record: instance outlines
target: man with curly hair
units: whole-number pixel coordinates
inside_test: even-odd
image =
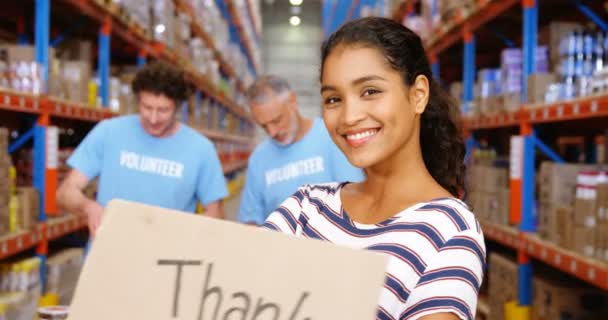
[[[211,141],[196,131],[177,120],[178,106],[189,97],[191,89],[183,73],[168,64],[154,63],[146,66],[138,72],[132,84],[133,91],[137,98],[139,114],[122,116],[102,121],[92,129],[68,160],[71,171],[58,190],[57,197],[59,206],[67,211],[88,216],[90,232],[93,236],[101,221],[104,206],[111,200],[118,198],[181,211],[194,212],[198,200],[202,203],[208,216],[223,218],[222,200],[228,195],[221,165],[216,151]],[[86,197],[82,191],[91,179],[99,177],[98,193],[96,201]]]

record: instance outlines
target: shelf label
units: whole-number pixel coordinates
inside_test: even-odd
[[[593,100],[591,103],[591,111],[592,113],[596,113],[598,110],[598,102],[597,100]]]
[[[6,242],[3,242],[2,245],[1,249],[3,254],[6,254],[8,251],[8,246]]]
[[[58,146],[59,132],[58,127],[51,126],[46,128],[46,157],[47,155],[46,164],[46,169],[58,169]]]
[[[9,95],[7,94],[5,94],[4,97],[4,104],[8,106],[9,106],[11,101],[9,100],[11,100]]]
[[[563,105],[559,105],[557,109],[557,116],[559,117],[563,117],[564,111],[564,107]]]
[[[557,253],[556,254],[554,258],[555,264],[559,265],[561,262],[561,255]]]
[[[573,113],[574,115],[578,115],[580,111],[580,106],[578,102],[574,104],[573,109]]]
[[[518,180],[522,178],[523,154],[524,141],[522,136],[512,136],[510,143],[510,180]]]
[[[589,268],[587,277],[588,275],[589,280],[595,280],[595,277],[596,273],[594,268]]]
[[[544,109],[543,114],[543,119],[547,119],[549,116],[549,111],[548,109]]]
[[[541,259],[546,259],[547,257],[547,249],[545,248],[544,247],[541,251]]]
[[[572,260],[571,263],[570,268],[572,272],[576,272],[577,268],[577,264],[576,260]]]

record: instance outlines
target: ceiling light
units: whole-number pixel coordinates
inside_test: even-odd
[[[302,4],[303,2],[303,0],[290,0],[291,5],[296,6],[298,6]]]
[[[301,21],[301,19],[297,16],[292,16],[289,21],[292,26],[296,26],[300,25]]]
[[[161,34],[165,31],[166,28],[165,25],[161,24],[157,24],[159,25],[156,25],[155,30],[156,33]]]

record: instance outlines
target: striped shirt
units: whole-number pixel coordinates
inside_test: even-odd
[[[414,205],[383,222],[373,225],[362,224],[351,220],[342,206],[340,192],[345,183],[329,183],[331,184],[308,185],[302,187],[269,216],[264,227],[298,236],[323,240],[350,247],[377,251],[389,255],[385,284],[380,295],[377,319],[400,319],[414,320],[433,313],[453,313],[462,319],[471,320],[475,318],[477,300],[486,260],[484,240],[480,226],[473,214],[463,202],[454,198],[439,199]]]

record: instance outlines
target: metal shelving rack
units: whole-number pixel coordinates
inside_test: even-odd
[[[45,266],[49,241],[86,227],[86,219],[73,215],[67,215],[56,218],[48,218],[58,213],[55,197],[58,182],[57,175],[58,129],[51,124],[67,119],[93,123],[119,115],[106,109],[93,109],[81,104],[63,100],[43,94],[37,95],[26,94],[0,89],[0,111],[34,115],[38,118],[36,124],[27,132],[18,137],[9,147],[10,154],[32,139],[34,152],[33,185],[40,193],[40,204],[39,223],[34,230],[8,235],[0,238],[0,260],[33,248],[42,261],[41,275],[43,284],[46,276]],[[202,107],[200,102],[203,94],[223,107],[220,122],[227,111],[240,118],[240,126],[252,125],[250,116],[244,107],[237,104],[217,88],[204,76],[196,72],[185,59],[179,56],[161,43],[154,41],[137,25],[125,18],[123,13],[109,2],[90,0],[61,0],[84,15],[99,23],[98,51],[98,63],[100,79],[100,93],[104,107],[108,105],[111,47],[111,37],[117,37],[139,50],[135,62],[139,66],[144,65],[149,57],[173,63],[183,68],[197,88],[198,108]],[[43,68],[43,79],[48,80],[50,18],[51,0],[35,0],[35,46],[36,60]],[[197,19],[192,19],[195,33],[206,41],[215,52],[224,74],[229,77],[236,78],[235,72],[214,45],[212,36],[203,31]],[[215,130],[201,128],[200,132],[215,141],[236,143],[251,146],[255,143],[251,137],[228,134]],[[247,162],[241,159],[222,163],[224,174],[229,175],[247,166]],[[195,18],[192,8],[188,8],[183,0],[175,0],[177,10],[183,10]],[[240,80],[236,79],[238,91],[244,92],[244,87]]]
[[[473,136],[480,130],[487,132],[497,129],[511,128],[519,131],[518,135],[511,137],[511,203],[510,222],[518,228],[492,224],[486,222],[482,223],[485,237],[517,251],[517,261],[519,266],[518,301],[520,306],[530,306],[532,302],[532,271],[531,258],[537,260],[589,283],[601,289],[608,290],[608,264],[588,258],[539,238],[536,234],[534,215],[535,152],[537,148],[555,162],[564,162],[534,134],[534,126],[549,123],[574,123],[583,128],[581,120],[608,119],[608,94],[549,104],[535,105],[526,104],[527,91],[527,83],[523,80],[522,91],[522,104],[519,110],[490,116],[469,117],[464,119],[464,135],[467,140],[467,150],[478,144]],[[465,112],[473,97],[473,89],[476,70],[476,51],[475,32],[482,28],[509,10],[513,11],[519,3],[521,7],[522,30],[521,39],[524,58],[522,79],[527,79],[535,70],[534,54],[537,44],[539,0],[478,0],[474,10],[459,8],[450,21],[442,21],[425,42],[435,76],[439,76],[439,57],[449,49],[461,43],[463,47],[463,98]],[[414,10],[415,0],[407,0],[402,2],[392,17],[400,22]],[[578,1],[570,1],[587,17],[605,31],[607,26],[603,21],[587,8],[582,8]]]

